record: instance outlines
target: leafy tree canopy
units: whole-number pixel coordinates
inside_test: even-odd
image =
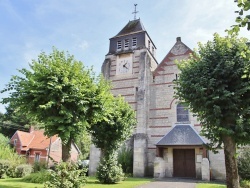
[[[26,69],[19,70],[22,76],[13,76],[11,80],[2,92],[9,91],[10,93],[9,97],[3,99],[2,103],[6,104],[8,103],[12,104],[14,108],[18,108],[30,118],[43,123],[46,135],[51,136],[57,134],[63,140],[63,160],[66,161],[69,159],[69,152],[72,140],[76,140],[82,131],[103,117],[103,101],[110,87],[108,83],[101,77],[96,78],[92,70],[85,68],[81,62],[74,59],[74,57],[65,52],[61,52],[54,48],[52,53],[48,55],[41,53],[36,61],[34,59],[30,65],[30,70]]]
[[[214,36],[214,41],[209,41],[206,45],[199,44],[199,51],[192,57],[188,60],[179,63],[179,67],[181,72],[177,81],[176,93],[179,98],[187,103],[193,112],[197,114],[203,126],[205,135],[211,140],[214,145],[219,143],[218,147],[222,143],[221,136],[223,133],[234,137],[235,141],[239,144],[244,144],[249,142],[250,127],[249,125],[250,109],[249,105],[250,99],[250,79],[248,73],[250,66],[250,49],[246,44],[247,40],[242,38],[238,39],[235,37],[227,37],[223,38],[216,34]]]
[[[247,30],[250,30],[250,16],[249,12],[250,8],[250,0],[235,0],[236,3],[237,1],[237,5],[240,9],[237,11],[236,12],[238,15],[235,20],[237,24],[232,26],[232,29],[228,31],[230,35],[231,34],[234,33],[238,33],[241,27],[247,27]]]
[[[106,116],[100,121],[95,124],[92,125],[91,129],[91,133],[93,137],[92,140],[95,145],[99,148],[105,152],[112,152],[117,150],[122,143],[128,139],[131,135],[133,130],[136,123],[135,113],[131,107],[127,102],[125,102],[123,98],[110,96],[110,98],[106,100],[105,106]]]
[[[235,187],[239,187],[239,179],[237,167],[236,154],[236,148],[237,144],[246,144],[250,143],[249,137],[250,135],[250,84],[250,50],[246,39],[240,38],[239,40],[236,36],[222,37],[215,33],[213,41],[208,41],[205,45],[199,44],[199,49],[191,58],[178,64],[181,71],[179,78],[176,82],[176,96],[182,101],[188,104],[190,108],[198,117],[202,124],[203,134],[212,142],[208,145],[214,149],[219,148],[223,145],[225,155],[225,159],[227,178],[227,187],[231,188]]]

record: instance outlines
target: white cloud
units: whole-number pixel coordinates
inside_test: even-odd
[[[84,51],[85,50],[89,47],[89,46],[88,42],[84,40],[85,41],[80,42],[78,45],[78,47]]]

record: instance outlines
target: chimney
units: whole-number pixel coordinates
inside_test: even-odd
[[[181,42],[181,37],[177,37],[176,40],[176,42]]]

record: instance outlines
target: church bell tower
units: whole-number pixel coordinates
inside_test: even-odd
[[[149,87],[153,79],[152,72],[157,68],[157,62],[155,58],[156,48],[153,42],[144,27],[140,19],[136,19],[136,16],[135,19],[128,22],[122,30],[116,35],[110,39],[110,44],[108,53],[105,58],[102,68],[102,72],[105,78],[111,81],[112,86],[112,92],[115,96],[122,95],[135,111],[137,118],[137,125],[134,131],[133,140],[133,155],[134,159],[133,164],[133,175],[137,177],[142,177],[148,174],[146,170],[148,165],[148,139],[147,132],[149,121],[150,91]],[[138,12],[135,9],[134,13]]]

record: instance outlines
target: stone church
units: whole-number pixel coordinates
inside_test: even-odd
[[[137,118],[137,125],[132,136],[133,144],[133,176],[138,177],[149,176],[157,178],[170,177],[184,177],[201,179],[205,180],[214,179],[225,179],[225,172],[224,155],[223,150],[216,154],[205,149],[204,144],[208,141],[199,134],[201,126],[197,120],[184,105],[178,102],[174,97],[174,87],[173,80],[177,79],[179,71],[175,61],[189,58],[192,50],[182,42],[181,38],[177,37],[176,42],[160,63],[157,62],[155,54],[157,49],[152,39],[144,27],[140,19],[136,19],[128,22],[122,30],[115,36],[110,39],[109,49],[102,66],[102,72],[106,79],[110,80],[113,86],[112,91],[114,95],[122,95],[135,111]],[[89,173],[94,174],[99,161],[100,151],[91,145]]]

